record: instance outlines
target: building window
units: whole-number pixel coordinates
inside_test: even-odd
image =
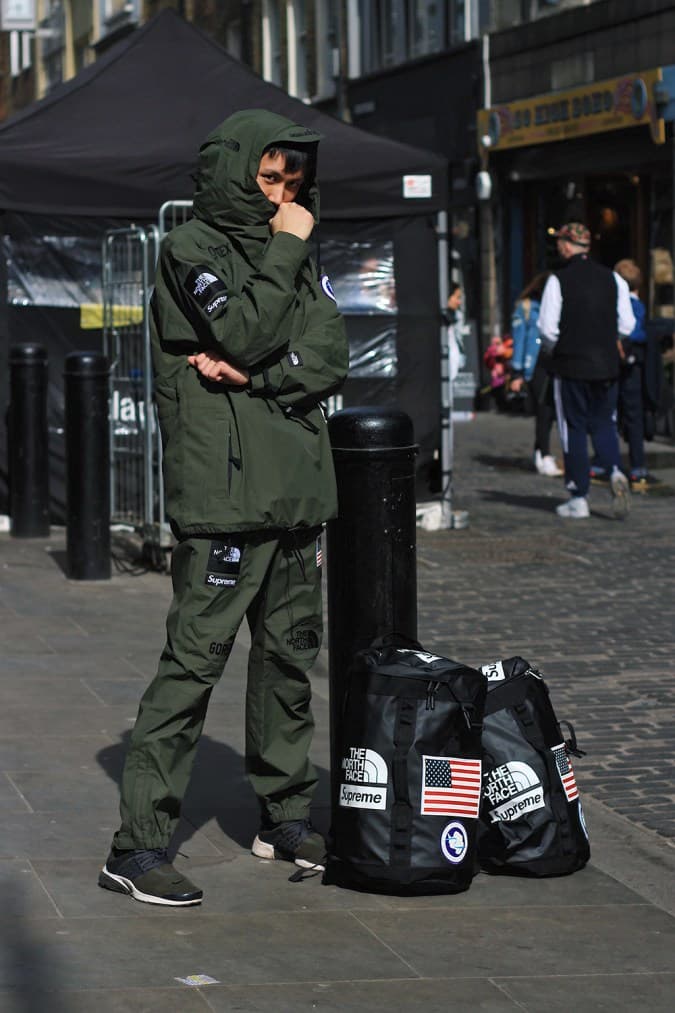
[[[287,0],[286,15],[286,20],[288,47],[288,90],[291,95],[303,99],[308,98],[307,67],[307,21],[306,0]]]
[[[415,57],[438,52],[444,48],[445,32],[445,4],[440,0],[409,0],[409,22],[410,56]]]
[[[380,60],[381,66],[391,66],[404,62],[407,56],[407,33],[405,0],[380,0],[376,3],[380,33]]]
[[[316,75],[316,99],[332,97],[336,90],[336,81],[339,71],[339,23],[338,0],[316,0],[315,9]]]
[[[282,82],[281,59],[281,24],[279,4],[276,0],[263,0],[262,17],[263,78],[268,81],[281,86]]]
[[[226,29],[226,48],[229,55],[238,60],[241,61],[243,57],[242,36],[242,25],[240,20],[235,20],[228,23]]]
[[[12,77],[17,77],[25,70],[31,67],[32,63],[32,40],[30,32],[14,30],[9,33],[10,49],[10,72]]]

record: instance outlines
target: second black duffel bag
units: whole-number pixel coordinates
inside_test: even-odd
[[[478,856],[481,868],[488,872],[540,876],[566,875],[582,868],[590,857],[589,841],[580,797],[570,755],[581,756],[571,725],[566,741],[550,700],[548,688],[540,672],[521,657],[514,657],[481,667],[488,684],[482,739],[483,749],[483,793],[478,834]]]

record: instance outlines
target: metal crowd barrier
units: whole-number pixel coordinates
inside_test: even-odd
[[[149,305],[159,244],[158,227],[131,227],[107,231],[103,241],[103,349],[110,362],[110,400],[111,524],[130,528],[143,539],[144,554],[150,552],[157,563],[163,551],[172,541],[165,519],[161,464],[161,445],[153,394],[149,320]]]

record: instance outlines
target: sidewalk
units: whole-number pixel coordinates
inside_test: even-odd
[[[243,773],[243,693],[247,646],[242,635],[213,698],[179,837],[177,861],[206,891],[202,908],[166,911],[97,888],[96,878],[116,825],[120,767],[140,695],[156,665],[170,593],[168,576],[116,574],[110,582],[72,583],[63,576],[64,532],[55,528],[50,539],[21,541],[0,534],[0,812],[0,870],[4,902],[0,911],[0,1009],[5,1013],[189,1013],[200,1011],[409,1013],[539,1011],[670,1011],[675,1004],[675,737],[675,621],[675,446],[650,444],[649,467],[663,481],[658,493],[636,498],[628,522],[613,521],[607,490],[593,488],[590,519],[562,522],[552,510],[564,497],[561,481],[537,477],[529,467],[532,420],[485,414],[456,428],[455,507],[470,512],[467,530],[418,534],[419,636],[426,647],[474,665],[519,652],[545,673],[558,714],[572,721],[587,756],[574,764],[592,839],[592,864],[572,877],[538,881],[478,876],[468,892],[448,897],[398,899],[324,887],[318,878],[290,884],[291,866],[255,860],[249,853],[258,813]],[[322,775],[315,822],[325,831],[328,823],[328,684],[324,653],[314,675],[317,732],[314,756]],[[208,974],[216,983],[191,988],[175,979]]]

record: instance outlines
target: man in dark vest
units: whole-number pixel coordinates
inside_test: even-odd
[[[620,453],[616,420],[620,358],[618,340],[631,333],[635,325],[627,284],[616,273],[589,258],[590,232],[581,222],[570,222],[555,233],[559,253],[565,262],[563,267],[549,277],[543,292],[538,326],[545,346],[552,350],[555,396],[559,431],[564,454],[566,487],[571,499],[555,508],[560,517],[576,519],[588,517],[590,513],[587,497],[590,479],[588,436],[592,439],[598,461],[609,476],[615,515],[624,517],[629,507],[629,483],[620,469]]]

